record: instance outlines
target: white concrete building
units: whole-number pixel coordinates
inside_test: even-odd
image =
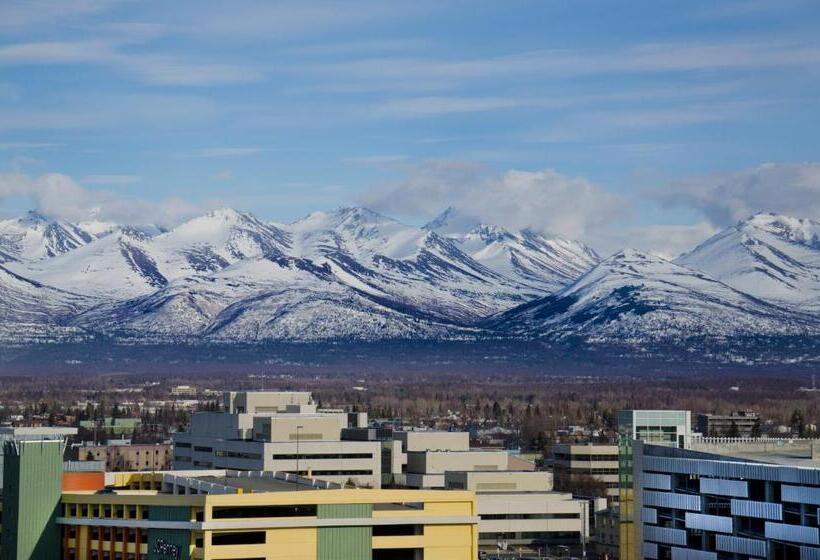
[[[546,472],[516,471],[487,471],[483,472],[446,472],[445,485],[447,489],[476,491],[479,520],[479,548],[490,551],[499,548],[541,550],[561,545],[582,550],[590,537],[590,501],[574,499],[571,494],[552,491],[552,475]]]
[[[343,441],[340,436],[343,429],[366,423],[366,415],[336,411],[329,412],[318,410],[310,401],[310,393],[225,393],[225,412],[204,412],[192,414],[191,431],[174,434],[174,469],[227,469],[249,471],[272,471],[289,472],[339,483],[377,488],[381,487],[381,443],[374,441]]]

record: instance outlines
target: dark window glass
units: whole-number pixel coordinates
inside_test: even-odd
[[[372,529],[372,534],[374,537],[381,536],[400,536],[423,535],[424,525],[419,525],[408,524],[406,525],[375,525]]]
[[[281,517],[313,517],[317,515],[317,505],[291,505],[289,506],[255,506],[233,507],[213,507],[213,519],[248,518]]]
[[[251,531],[249,532],[223,533],[216,533],[212,534],[212,545],[216,546],[231,545],[265,544],[266,540],[266,535],[265,531]]]

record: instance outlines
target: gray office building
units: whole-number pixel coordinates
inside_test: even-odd
[[[780,440],[750,440],[743,443],[730,438],[723,442],[713,439],[693,442],[690,449],[654,445],[636,441],[633,445],[637,556],[652,560],[820,560],[820,526],[818,515],[820,504],[820,457],[813,442]]]

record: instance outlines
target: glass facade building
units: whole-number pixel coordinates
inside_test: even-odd
[[[635,440],[664,446],[684,448],[688,446],[691,438],[691,415],[690,411],[672,410],[625,410],[618,413],[619,445],[619,555],[620,560],[636,560],[642,557],[638,550],[635,534],[635,514],[633,468],[633,447]]]

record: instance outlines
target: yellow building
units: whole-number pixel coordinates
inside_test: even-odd
[[[63,491],[58,522],[62,529],[63,558],[70,560],[140,560],[144,559],[283,560],[474,560],[477,556],[478,518],[474,493],[467,491],[345,489],[335,485],[284,474],[205,471],[200,474],[171,472],[162,474],[141,473],[109,475],[105,491]]]

